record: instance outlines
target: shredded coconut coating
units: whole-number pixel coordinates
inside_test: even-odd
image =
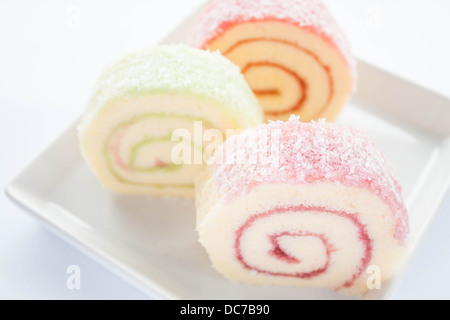
[[[85,115],[78,129],[82,130],[102,108],[114,101],[131,98],[138,95],[153,94],[183,94],[192,95],[200,99],[212,101],[225,108],[229,114],[245,126],[254,125],[262,123],[263,115],[262,110],[256,98],[236,66],[218,52],[212,52],[191,48],[181,44],[152,47],[126,56],[119,61],[108,66],[101,75],[94,88],[92,96],[88,104]]]
[[[208,6],[198,19],[191,33],[189,42],[192,46],[200,48],[206,48],[209,43],[224,32],[228,28],[240,23],[246,22],[267,21],[281,21],[292,24],[314,33],[322,38],[336,48],[340,53],[351,69],[354,79],[356,79],[356,63],[351,53],[349,43],[329,10],[323,2],[319,0],[214,0]]]
[[[292,116],[287,122],[278,121],[248,129],[243,132],[228,139],[217,151],[213,167],[215,186],[220,194],[225,195],[225,200],[229,202],[235,198],[250,192],[253,187],[263,183],[278,183],[299,184],[325,182],[357,188],[366,188],[381,198],[389,207],[396,220],[395,238],[402,242],[409,232],[408,215],[401,196],[401,187],[394,177],[392,170],[384,155],[375,143],[363,131],[322,121],[310,123],[301,123],[298,117]]]

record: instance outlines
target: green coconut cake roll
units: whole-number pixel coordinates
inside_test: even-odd
[[[236,66],[217,52],[213,53],[180,45],[155,46],[129,55],[107,67],[96,84],[79,128],[79,137],[82,153],[93,172],[104,186],[118,193],[156,195],[166,195],[188,197],[193,196],[194,178],[202,168],[204,161],[196,162],[193,155],[188,157],[193,161],[184,161],[174,160],[174,148],[185,147],[195,154],[205,149],[204,134],[210,128],[225,135],[226,129],[243,129],[263,123],[263,112],[256,98]],[[174,138],[174,132],[187,132],[190,139]]]

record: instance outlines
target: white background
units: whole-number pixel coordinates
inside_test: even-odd
[[[157,43],[188,14],[205,0],[87,1],[72,0],[6,1],[0,2],[0,187],[4,187],[9,181],[82,112],[93,83],[106,63],[119,57],[124,53]],[[328,0],[327,2],[350,39],[356,56],[442,94],[450,98],[450,42],[448,36],[450,29],[450,0]],[[144,299],[148,297],[103,267],[52,234],[8,201],[4,195],[0,195],[0,298],[63,299]],[[406,277],[395,297],[401,299],[450,299],[450,239],[448,231],[450,224],[450,198],[448,198],[433,224],[407,272]],[[81,290],[67,290],[66,285],[66,268],[73,264],[81,266],[82,275]]]

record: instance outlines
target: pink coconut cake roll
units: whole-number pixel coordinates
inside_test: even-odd
[[[355,63],[350,51],[348,42],[327,7],[320,0],[216,0],[211,2],[199,17],[191,33],[190,42],[195,47],[213,50],[219,50],[234,63],[239,66],[247,81],[257,96],[265,111],[266,119],[276,119],[287,120],[291,114],[300,114],[302,121],[308,122],[312,119],[326,118],[329,122],[334,120],[354,89],[356,76]]]
[[[364,133],[355,129],[325,122],[303,123],[293,116],[288,122],[278,121],[252,128],[230,138],[217,151],[214,164],[203,171],[196,182],[197,227],[200,242],[205,248],[215,268],[230,279],[261,285],[284,285],[306,287],[327,287],[350,294],[362,294],[369,290],[367,283],[372,270],[379,270],[380,283],[391,277],[404,253],[407,235],[409,231],[407,211],[402,200],[400,185],[395,179],[386,158],[372,140]]]

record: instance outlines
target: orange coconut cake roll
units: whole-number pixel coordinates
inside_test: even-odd
[[[204,145],[201,130],[214,129],[224,133],[228,129],[240,129],[263,123],[263,112],[256,98],[236,66],[217,52],[211,53],[181,45],[154,47],[131,54],[106,68],[96,85],[79,128],[79,140],[84,157],[94,173],[104,185],[114,191],[122,193],[156,195],[193,196],[194,191],[194,178],[202,166],[202,153]],[[174,160],[174,152],[180,145],[191,154],[200,154],[200,161],[196,161],[191,156],[185,161]],[[176,130],[186,133],[186,139],[174,136]],[[200,138],[195,131],[199,124]]]
[[[213,0],[200,16],[191,33],[190,42],[193,46],[205,49],[219,50],[240,68],[250,86],[258,97],[268,119],[276,119],[287,120],[291,114],[299,114],[302,121],[308,122],[313,119],[325,118],[329,121],[334,120],[354,89],[356,73],[354,60],[350,52],[348,42],[329,11],[321,1],[317,0]]]
[[[259,285],[282,285],[306,287],[332,288],[350,294],[363,294],[370,288],[367,284],[373,268],[378,268],[381,282],[391,277],[405,250],[405,241],[409,230],[407,212],[401,196],[401,188],[395,179],[385,157],[371,139],[364,133],[358,130],[324,122],[302,123],[295,117],[286,122],[276,122],[249,129],[228,139],[216,153],[214,164],[206,168],[198,178],[196,185],[197,227],[200,241],[208,253],[214,267],[228,278]]]

